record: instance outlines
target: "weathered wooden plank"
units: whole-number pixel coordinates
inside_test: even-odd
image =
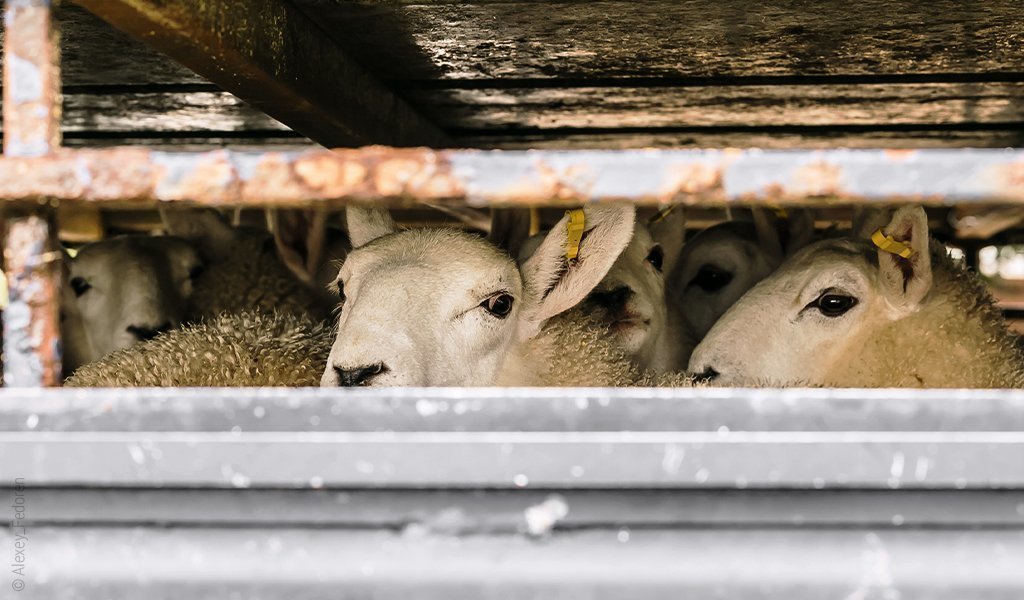
[[[163,132],[238,131],[256,130],[263,131],[290,131],[286,126],[249,106],[233,95],[223,92],[104,94],[99,89],[96,94],[65,94],[62,128],[65,132],[102,131],[136,132],[157,131]]]
[[[112,27],[91,13],[67,1],[54,7],[53,12],[61,27],[62,80],[65,86],[72,85],[161,83],[174,82],[200,83],[204,81],[201,77],[178,63]],[[0,40],[5,35],[0,27]]]
[[[988,0],[984,2],[890,0],[863,0],[853,3],[840,0],[784,0],[756,3],[739,0],[660,0],[589,2],[568,1],[458,2],[395,2],[391,0],[294,0],[332,32],[356,58],[383,77],[394,80],[451,79],[676,76],[927,73],[1024,71],[1024,13],[1018,0]]]
[[[910,149],[919,148],[994,148],[1017,147],[1024,145],[1024,128],[1002,129],[948,130],[923,128],[911,130],[864,129],[857,131],[845,131],[826,128],[795,128],[776,130],[709,128],[686,130],[595,130],[571,129],[524,132],[510,132],[464,131],[459,133],[458,141],[467,147],[509,149],[626,149],[649,148],[726,148],[749,147],[771,149],[876,148]]]
[[[394,145],[444,145],[447,137],[341,50],[317,25],[288,3],[253,0],[226,2],[183,3],[164,0],[76,0],[77,3],[120,29],[139,38],[289,126],[326,145],[345,146],[379,143]]]
[[[749,126],[789,124],[806,125],[931,124],[1024,122],[1024,83],[915,84],[906,85],[726,86],[672,88],[592,87],[561,89],[516,88],[512,89],[428,90],[412,93],[411,98],[439,123],[449,127],[497,128],[504,127],[630,127],[741,125]]]

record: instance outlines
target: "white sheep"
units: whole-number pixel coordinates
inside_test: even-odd
[[[186,318],[187,304],[193,292],[193,284],[202,265],[199,255],[189,243],[179,238],[133,235],[112,238],[83,246],[73,257],[66,257],[64,263],[65,276],[61,296],[61,318],[63,334],[63,369],[66,374],[110,352],[153,337],[158,333],[179,326]]]
[[[568,216],[554,227],[530,258],[521,267],[499,248],[477,236],[452,229],[424,229],[399,232],[386,210],[348,210],[349,234],[354,248],[340,270],[337,281],[343,301],[336,338],[320,385],[327,386],[383,385],[460,386],[499,385],[647,385],[661,381],[631,365],[627,357],[609,341],[606,325],[582,310],[563,315],[582,301],[602,280],[632,237],[634,225],[633,207],[595,206],[584,209],[586,230],[576,259],[566,259]]]
[[[190,320],[215,317],[226,312],[238,312],[254,309],[325,318],[329,315],[330,305],[324,303],[322,291],[305,282],[293,272],[277,247],[282,245],[281,239],[276,240],[266,231],[231,226],[221,214],[211,209],[174,210],[165,208],[161,212],[167,232],[196,244],[204,260],[205,270],[197,277],[191,301]],[[289,238],[294,244],[303,241],[303,236],[295,234]]]
[[[253,311],[224,314],[224,315],[161,334],[155,338],[112,353],[95,362],[82,366],[63,385],[70,387],[156,387],[257,386],[315,386],[319,382],[335,334],[328,324],[302,315]]]
[[[665,273],[671,269],[679,252],[685,226],[683,209],[657,214],[653,222],[637,217],[632,238],[600,283],[592,290],[573,313],[578,316],[584,312],[594,316],[597,322],[602,323],[615,344],[641,368],[661,373],[684,370],[693,346],[686,341],[690,337],[684,331],[679,312],[666,299]],[[520,248],[518,260],[523,263],[530,258],[545,236],[541,234],[529,238]]]
[[[930,242],[926,213],[919,207],[903,207],[887,219],[874,219],[870,226],[857,226],[851,235],[812,243],[785,262],[774,274],[761,281],[728,310],[693,353],[689,369],[724,385],[749,385],[767,382],[784,385],[815,385],[845,387],[921,387],[1024,388],[1024,357],[984,284],[977,276],[951,261],[941,243]]]
[[[667,294],[671,309],[677,312],[681,323],[678,328],[686,337],[680,350],[683,366],[688,361],[693,349],[704,337],[715,323],[744,293],[777,268],[785,259],[810,242],[814,232],[814,223],[808,211],[791,211],[787,218],[780,219],[766,210],[754,208],[751,220],[734,220],[714,225],[698,233],[684,244],[674,267],[667,277]]]
[[[635,367],[607,335],[606,327],[591,315],[568,312],[599,281],[628,241],[632,227],[632,208],[598,207],[587,210],[587,230],[576,261],[565,260],[566,228],[557,227],[521,271],[503,251],[478,236],[454,230],[415,230],[398,233],[386,211],[350,210],[350,234],[358,247],[343,264],[339,279],[347,285],[336,340],[328,328],[292,316],[277,314],[231,315],[169,333],[86,366],[66,383],[73,386],[308,385],[310,368],[318,369],[322,384],[459,385],[687,385],[691,381],[683,376],[656,376]],[[357,368],[346,370],[344,360],[356,361]]]

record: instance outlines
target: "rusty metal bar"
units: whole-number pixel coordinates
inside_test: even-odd
[[[52,27],[51,0],[6,0],[5,16],[3,113],[4,153],[9,156],[38,156],[48,154],[60,146],[61,137],[60,130],[61,102],[59,64],[59,49],[57,29]]]
[[[8,226],[4,255],[9,291],[9,304],[3,313],[4,381],[5,386],[57,386],[61,379],[61,360],[59,328],[60,252],[52,245],[51,226],[44,218],[33,216],[12,220]]]
[[[739,150],[541,151],[494,151],[369,148],[297,153],[166,153],[136,148],[66,151],[45,157],[0,159],[0,200],[43,198],[98,203],[111,206],[179,200],[209,205],[285,205],[374,201],[394,205],[420,201],[465,203],[473,206],[569,204],[596,201],[645,203],[779,203],[818,205],[859,202],[912,202],[934,205],[979,202],[1024,202],[1024,150],[927,150],[905,151],[865,150],[781,151]]]
[[[450,144],[446,135],[341,50],[321,27],[288,2],[261,0],[233,0],[229,2],[185,2],[162,0],[74,0],[119,29],[137,37],[297,131],[329,147],[381,143],[399,146],[421,145],[442,146]]]

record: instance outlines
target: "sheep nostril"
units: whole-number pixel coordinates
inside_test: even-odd
[[[608,291],[593,292],[589,297],[598,304],[606,308],[613,309],[620,309],[624,307],[634,292],[627,286],[621,286],[621,287]]]
[[[715,379],[720,376],[720,373],[711,367],[708,367],[701,372],[697,373],[693,375],[696,381],[702,383],[709,382]]]
[[[373,378],[390,370],[382,363],[376,363],[376,364],[348,369],[335,366],[334,370],[338,378],[337,386],[348,387],[364,386],[368,385]]]
[[[170,329],[170,324],[166,323],[155,328],[142,327],[133,325],[126,328],[127,331],[135,336],[139,341],[143,341],[151,339],[155,337],[159,334]]]

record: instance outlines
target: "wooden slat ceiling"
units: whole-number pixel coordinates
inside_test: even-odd
[[[1024,10],[1019,0],[954,1],[824,0],[780,0],[772,3],[731,0],[542,1],[534,0],[281,0],[294,4],[345,53],[452,137],[455,145],[510,148],[606,148],[687,146],[834,147],[999,147],[1024,145]],[[57,10],[62,22],[65,83],[65,137],[67,145],[147,144],[188,147],[310,144],[308,140],[80,8],[65,3]]]

